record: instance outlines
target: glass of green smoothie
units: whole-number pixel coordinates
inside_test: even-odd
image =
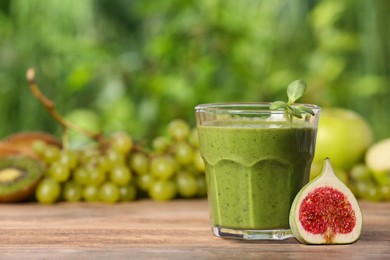
[[[270,109],[271,103],[220,103],[218,104],[204,104],[195,106],[200,148],[201,154],[205,162],[209,204],[213,229],[213,233],[218,237],[251,240],[271,239],[280,240],[292,237],[289,225],[289,215],[290,207],[298,191],[309,181],[310,169],[314,154],[317,129],[320,108],[316,105],[304,104],[294,104],[294,106],[303,106],[312,110],[313,114],[304,114],[301,119],[289,115],[284,111]]]

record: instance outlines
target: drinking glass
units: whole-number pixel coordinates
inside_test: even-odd
[[[320,108],[316,105],[306,104],[295,104],[295,106],[304,106],[311,109],[315,115],[303,114],[302,119],[292,116],[283,110],[270,110],[270,103],[218,103],[214,104],[202,104],[195,107],[198,134],[201,154],[205,163],[209,206],[213,233],[218,237],[251,240],[271,239],[280,240],[293,237],[289,226],[289,213],[291,205],[298,191],[309,181],[310,169],[314,154]]]

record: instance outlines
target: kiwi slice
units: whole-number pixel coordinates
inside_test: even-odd
[[[10,156],[6,157],[0,157],[0,202],[13,202],[26,200],[28,198],[34,193],[36,186],[43,175],[43,165],[38,161],[32,158],[25,156]]]

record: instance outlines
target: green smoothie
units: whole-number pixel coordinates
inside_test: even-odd
[[[206,164],[206,172],[212,224],[220,227],[236,229],[289,229],[289,210],[295,196],[303,185],[308,183],[311,163],[314,156],[316,129],[303,122],[296,123],[292,125],[288,122],[272,122],[259,119],[260,120],[239,121],[235,120],[210,122],[204,125],[198,126],[198,130],[201,152]]]

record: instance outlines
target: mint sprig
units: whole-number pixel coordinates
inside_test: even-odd
[[[313,110],[307,107],[303,106],[293,106],[294,102],[301,98],[306,90],[307,86],[306,82],[302,80],[295,80],[288,85],[287,90],[288,101],[287,102],[281,101],[276,101],[272,103],[271,102],[270,109],[273,110],[283,110],[288,114],[295,117],[299,118],[303,118],[303,114],[309,114],[314,116],[314,114]]]

